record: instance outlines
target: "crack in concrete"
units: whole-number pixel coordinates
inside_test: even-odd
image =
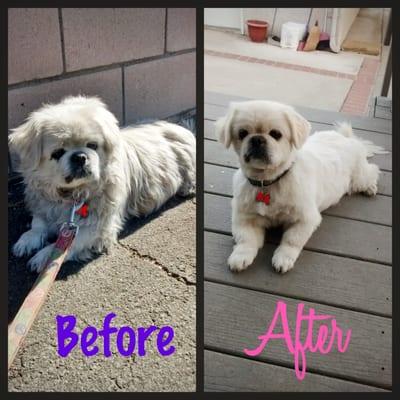
[[[136,249],[129,245],[124,244],[118,241],[118,244],[122,247],[130,252],[130,253],[148,261],[162,270],[170,277],[171,277],[182,283],[184,283],[188,286],[195,286],[197,282],[194,282],[183,276],[175,272],[169,270],[169,268],[161,263],[155,258],[147,254],[143,254],[141,253]]]

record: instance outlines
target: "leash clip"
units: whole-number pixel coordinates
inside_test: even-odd
[[[76,200],[74,200],[74,201],[70,216],[69,223],[72,224],[74,223],[75,214],[77,210],[78,210],[82,207],[85,202],[84,200],[79,202]]]

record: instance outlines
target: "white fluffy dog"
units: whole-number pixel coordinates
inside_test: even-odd
[[[84,199],[88,208],[88,215],[76,215],[76,221],[81,228],[67,256],[66,260],[87,260],[95,253],[105,250],[115,241],[125,219],[129,216],[143,216],[151,213],[176,194],[186,196],[195,192],[195,161],[196,147],[194,135],[183,127],[165,122],[141,125],[120,130],[115,117],[98,98],[78,96],[67,98],[55,105],[47,105],[32,113],[24,124],[15,129],[9,137],[10,150],[20,157],[19,169],[26,185],[26,203],[33,216],[31,229],[22,235],[13,248],[15,256],[23,256],[38,251],[28,264],[32,270],[41,271],[54,245],[47,243],[49,238],[57,234],[61,225],[69,219],[74,199]]]
[[[272,264],[276,271],[284,273],[292,268],[302,249],[321,221],[321,212],[339,201],[343,195],[360,192],[370,195],[376,195],[379,170],[378,166],[368,162],[367,157],[384,152],[381,148],[354,136],[350,125],[341,123],[336,130],[316,132],[308,138],[311,127],[309,123],[290,106],[268,101],[247,101],[249,102],[232,103],[226,116],[216,122],[216,132],[219,140],[228,148],[232,145],[239,158],[241,168],[235,173],[233,182],[232,219],[232,231],[236,244],[228,260],[231,271],[242,271],[252,263],[264,243],[265,229],[276,226],[283,226],[284,232],[280,245],[276,249],[272,258]]]

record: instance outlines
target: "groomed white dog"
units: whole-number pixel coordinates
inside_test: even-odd
[[[290,106],[268,101],[250,101],[246,102],[231,103],[227,115],[216,122],[216,132],[219,140],[228,148],[232,145],[239,158],[240,166],[233,179],[232,222],[232,231],[236,244],[228,260],[231,271],[243,271],[254,261],[258,251],[264,244],[265,229],[283,225],[284,231],[280,245],[276,249],[272,258],[272,264],[277,272],[285,273],[292,268],[302,249],[321,221],[321,212],[339,201],[343,195],[359,192],[372,196],[376,194],[379,171],[378,166],[368,162],[367,157],[380,153],[385,153],[382,148],[354,136],[350,124],[341,123],[336,130],[316,132],[308,138],[311,127],[309,123]]]
[[[44,106],[31,114],[26,122],[14,130],[9,137],[10,150],[20,157],[19,169],[26,185],[25,197],[27,206],[33,216],[31,229],[23,234],[13,248],[15,256],[22,256],[38,251],[29,261],[30,269],[40,272],[54,247],[48,243],[49,238],[57,234],[61,225],[68,220],[74,200],[85,200],[86,211],[75,217],[80,229],[65,260],[86,260],[108,248],[115,242],[125,219],[129,216],[144,216],[156,210],[175,194],[186,196],[195,193],[195,163],[196,145],[194,135],[183,127],[166,122],[141,125],[120,130],[115,117],[98,98],[79,96],[66,98],[58,104]]]

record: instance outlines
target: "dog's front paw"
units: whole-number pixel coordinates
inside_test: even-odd
[[[45,239],[42,233],[37,231],[29,230],[23,234],[17,242],[13,247],[13,253],[16,257],[20,257],[31,254],[32,252],[41,248],[44,246]]]
[[[293,268],[297,257],[297,252],[293,251],[293,249],[286,247],[279,246],[275,251],[272,260],[272,264],[276,272],[282,273],[282,274],[287,272]]]
[[[255,249],[242,246],[237,246],[233,251],[228,260],[228,264],[231,271],[235,272],[239,272],[246,269],[255,259],[257,253]]]
[[[32,272],[35,271],[39,273],[43,270],[47,263],[52,252],[54,245],[52,244],[45,247],[33,256],[28,262],[28,266]]]

